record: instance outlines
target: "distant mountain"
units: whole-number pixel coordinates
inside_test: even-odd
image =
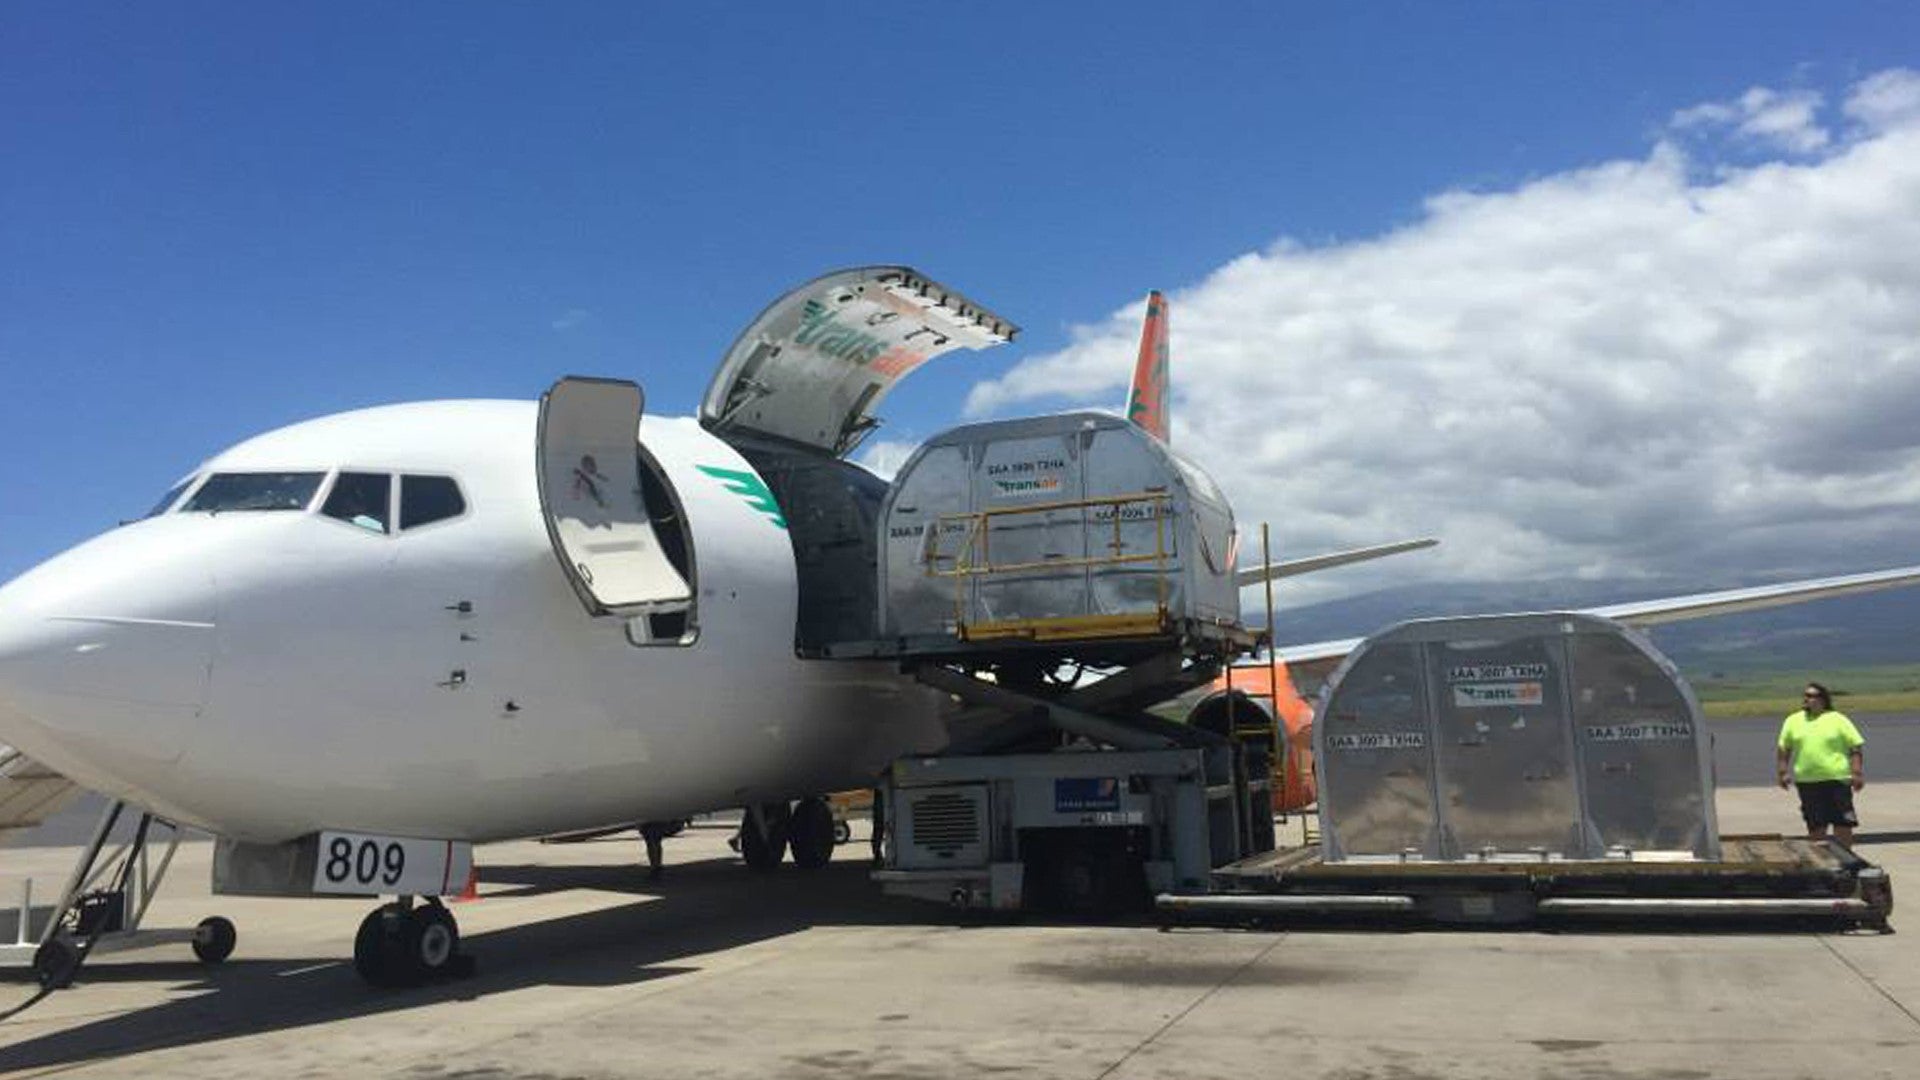
[[[1702,619],[1653,628],[1652,635],[1659,648],[1688,671],[1749,671],[1920,662],[1920,586],[1830,599],[1764,611]],[[1279,607],[1275,634],[1282,644],[1364,636],[1406,619],[1492,613],[1574,609],[1704,591],[1720,587],[1711,583],[1534,581],[1515,583],[1458,583],[1399,587],[1299,608]]]

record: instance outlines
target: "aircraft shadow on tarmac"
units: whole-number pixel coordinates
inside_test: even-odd
[[[109,956],[84,968],[74,987],[59,994],[86,994],[88,984],[156,983],[183,997],[139,1010],[112,1014],[0,1048],[0,1072],[68,1065],[344,1020],[539,986],[628,986],[700,971],[686,959],[828,926],[954,925],[955,916],[920,902],[883,897],[868,879],[864,845],[852,845],[835,865],[810,873],[790,867],[757,876],[729,857],[669,864],[664,880],[653,883],[636,863],[491,865],[481,868],[487,899],[523,898],[577,889],[632,895],[632,903],[473,934],[462,941],[478,962],[476,976],[399,990],[377,990],[363,984],[344,955],[357,914],[343,921],[341,954],[246,960],[246,927],[238,957],[214,968],[180,960]],[[1048,979],[1213,984],[1235,973],[1158,965],[1126,970],[1030,963],[1023,973]],[[1592,934],[1820,931],[1818,924],[1704,926],[1698,922],[1642,923],[1535,926],[1536,931]],[[1249,930],[1456,932],[1484,929],[1345,918],[1240,924]],[[0,981],[0,1011],[25,1001],[36,989],[29,976]],[[1295,984],[1342,978],[1338,971],[1270,972],[1258,981]],[[0,1023],[0,1042],[34,1021],[31,1009],[14,1021]],[[315,908],[315,919],[337,919],[346,914],[339,906]],[[1173,924],[1167,932],[1222,928]]]
[[[863,858],[809,872],[788,867],[760,877],[729,858],[669,865],[664,881],[650,882],[636,865],[484,866],[481,881],[509,884],[486,897],[524,896],[575,889],[632,893],[634,903],[465,936],[461,946],[477,958],[475,976],[399,990],[378,990],[364,985],[343,955],[245,960],[246,928],[242,926],[241,955],[214,968],[173,960],[149,961],[108,956],[86,966],[68,994],[86,994],[88,983],[175,982],[168,991],[193,995],[128,1013],[117,1013],[0,1048],[0,1072],[72,1064],[348,1019],[538,986],[626,986],[700,970],[674,961],[790,935],[817,926],[860,926],[926,923],[924,905],[880,896],[869,881]],[[36,988],[28,975],[0,982],[0,1010],[24,1002]],[[0,1041],[36,1016],[31,1010],[0,1026]],[[338,918],[345,912],[331,905],[315,910],[315,918]]]

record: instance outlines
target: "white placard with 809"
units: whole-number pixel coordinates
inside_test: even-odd
[[[472,847],[469,842],[390,837],[331,831],[319,833],[313,888],[314,893],[354,895],[399,895],[434,896],[458,894],[466,888],[472,865]]]

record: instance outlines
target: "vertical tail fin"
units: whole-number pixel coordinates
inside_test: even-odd
[[[1167,407],[1170,350],[1167,302],[1161,293],[1156,290],[1149,293],[1139,352],[1126,414],[1130,421],[1164,441],[1170,441],[1170,420]]]

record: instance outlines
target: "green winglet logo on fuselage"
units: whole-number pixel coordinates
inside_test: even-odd
[[[773,494],[761,478],[750,472],[705,465],[697,465],[700,471],[722,481],[726,490],[742,496],[749,507],[768,516],[774,525],[785,531],[787,525]]]

